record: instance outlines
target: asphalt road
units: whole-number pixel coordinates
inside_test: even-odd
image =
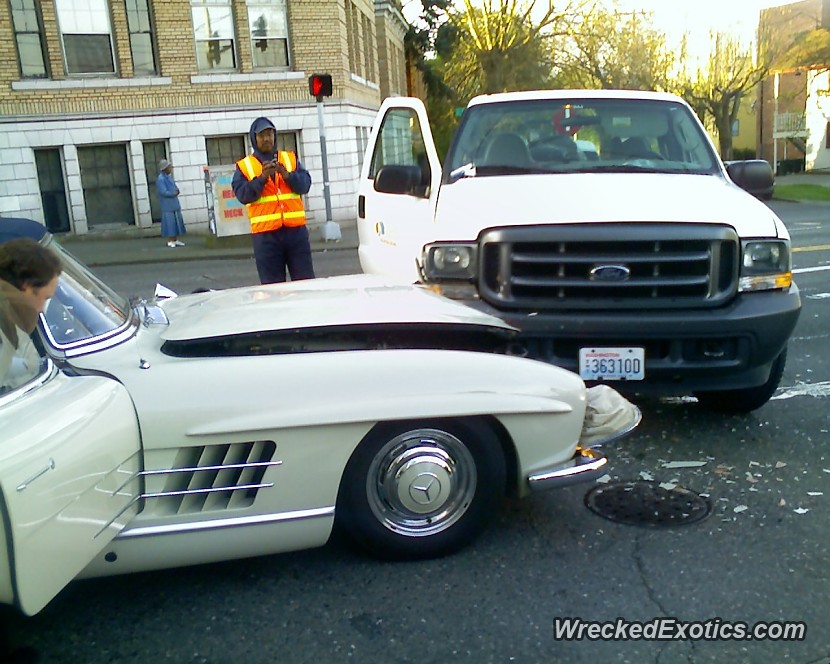
[[[26,648],[43,663],[303,663],[577,663],[774,662],[827,663],[830,659],[829,513],[830,497],[830,363],[827,352],[830,320],[830,207],[773,202],[792,232],[796,275],[805,306],[791,345],[781,389],[769,404],[747,417],[719,416],[703,410],[691,399],[642,399],[643,422],[637,432],[610,450],[612,480],[650,479],[681,486],[706,495],[714,509],[708,519],[678,527],[628,526],[604,519],[585,508],[586,487],[575,487],[507,503],[481,538],[460,553],[445,559],[412,563],[381,563],[358,554],[337,540],[318,550],[191,568],[74,582],[35,618],[25,619],[6,609],[0,613],[13,646]],[[802,621],[807,627],[804,641],[566,640],[554,638],[554,621],[569,617],[592,621],[651,621],[663,617],[712,624]],[[157,280],[183,292],[215,282],[217,288],[256,282],[252,262],[242,260],[100,268],[97,273],[124,293],[148,295]],[[315,260],[321,276],[349,271],[356,254],[341,250]]]

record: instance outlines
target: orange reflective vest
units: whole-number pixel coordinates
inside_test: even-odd
[[[306,217],[301,196],[293,192],[285,180],[278,173],[275,178],[269,178],[263,188],[260,198],[256,201],[246,205],[252,234],[266,232],[278,229],[284,225],[288,227],[297,227],[306,224]],[[250,155],[236,163],[241,172],[250,181],[262,174],[263,165],[256,157]],[[293,152],[279,151],[276,158],[289,172],[293,172],[297,166],[296,156]]]

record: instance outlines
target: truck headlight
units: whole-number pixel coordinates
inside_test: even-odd
[[[473,281],[477,272],[477,244],[449,243],[434,243],[426,246],[424,250],[424,275],[427,281],[458,280]]]
[[[744,292],[774,289],[788,289],[792,283],[791,261],[789,241],[781,240],[753,240],[742,242],[742,259],[739,284],[739,291]]]

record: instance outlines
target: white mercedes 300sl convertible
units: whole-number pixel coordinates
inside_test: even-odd
[[[631,431],[639,420],[639,411],[609,388],[587,390],[580,377],[559,368],[506,354],[514,330],[500,321],[416,287],[392,285],[361,275],[193,294],[131,303],[111,290],[34,223],[0,219],[0,236],[33,235],[60,255],[65,271],[35,334],[43,358],[26,383],[0,391],[0,564],[0,602],[17,605],[26,615],[38,612],[72,579],[263,555],[324,545],[336,525],[371,553],[388,558],[420,558],[447,554],[467,544],[486,524],[507,491],[515,495],[597,479],[607,461],[596,446]]]

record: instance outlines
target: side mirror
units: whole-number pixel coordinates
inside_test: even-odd
[[[424,181],[428,183],[429,179],[419,166],[397,165],[388,165],[381,168],[376,174],[374,180],[374,189],[380,193],[401,194],[420,196],[424,196],[426,187]]]
[[[772,199],[775,178],[772,167],[766,160],[760,159],[751,159],[753,160],[731,161],[725,162],[728,175],[733,182],[749,193],[764,200]]]

